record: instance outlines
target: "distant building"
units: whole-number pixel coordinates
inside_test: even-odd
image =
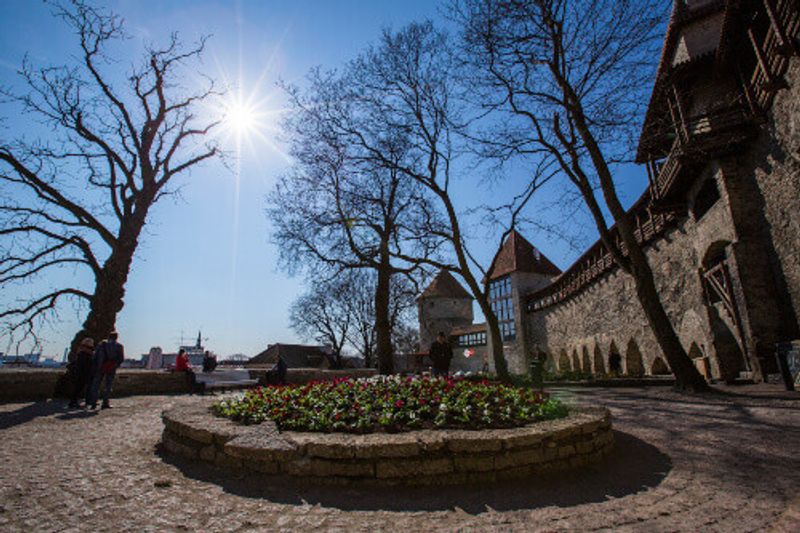
[[[145,368],[152,369],[169,368],[174,366],[179,352],[171,353],[163,353],[162,347],[153,347],[148,354],[141,355]],[[185,350],[189,358],[190,365],[195,366],[202,366],[203,360],[206,350],[202,343],[202,336],[199,330],[195,345],[181,345],[178,350]]]
[[[41,357],[41,353],[28,353],[30,354],[18,355],[4,355],[0,354],[0,362],[6,365],[39,366],[39,362]]]
[[[512,230],[494,259],[483,282],[489,284],[490,303],[498,320],[506,358],[513,360],[519,359],[526,351],[522,329],[524,298],[528,293],[549,285],[561,272],[553,263],[516,231]],[[473,324],[473,298],[449,272],[441,271],[418,299],[421,351],[426,355],[439,332],[445,333],[453,349],[454,356],[451,365],[451,372],[468,371],[475,372],[494,367],[490,355],[490,342],[486,323]],[[524,371],[521,366],[517,371]]]
[[[326,346],[287,344],[276,343],[269,345],[267,349],[250,359],[246,366],[263,365],[271,365],[276,363],[280,355],[289,368],[326,368],[330,366],[329,358],[332,357],[332,350]]]

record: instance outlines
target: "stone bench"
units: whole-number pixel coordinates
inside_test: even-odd
[[[231,370],[215,370],[211,372],[195,374],[195,381],[203,392],[218,390],[232,390],[252,387],[258,385],[258,379],[251,378],[249,370],[241,369],[235,369]]]
[[[601,461],[612,450],[614,441],[609,410],[602,408],[573,408],[565,419],[538,422],[518,428],[481,430],[422,430],[391,434],[386,433],[358,434],[279,431],[273,421],[247,426],[214,415],[207,404],[169,409],[163,412],[162,448],[167,452],[192,460],[212,463],[220,467],[262,475],[276,475],[307,480],[314,483],[345,484],[355,482],[370,485],[434,485],[493,482],[499,480],[530,477],[584,466]]]

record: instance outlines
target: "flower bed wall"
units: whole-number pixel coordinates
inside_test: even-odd
[[[164,451],[189,459],[213,463],[221,467],[273,475],[281,475],[328,483],[360,482],[385,485],[402,484],[454,484],[519,478],[584,466],[601,460],[614,447],[610,415],[606,408],[574,408],[567,418],[541,422],[520,428],[477,431],[457,430],[427,430],[393,434],[379,433],[363,435],[281,432],[269,421],[253,426],[245,426],[214,416],[206,406],[172,408],[162,414],[164,425],[162,443]]]

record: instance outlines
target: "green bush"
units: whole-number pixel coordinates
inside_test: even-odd
[[[218,415],[247,424],[256,424],[268,419],[274,420],[281,430],[370,433],[378,431],[393,432],[421,429],[452,428],[472,429],[517,427],[539,420],[560,418],[567,415],[567,409],[561,402],[528,388],[519,388],[492,382],[450,378],[379,377],[364,379],[346,379],[302,385],[274,386],[254,389],[237,398],[218,401],[213,406],[213,411]]]

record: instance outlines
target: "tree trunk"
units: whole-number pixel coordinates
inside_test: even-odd
[[[100,275],[97,279],[88,314],[81,328],[74,337],[70,347],[71,353],[76,353],[80,342],[86,337],[92,338],[96,344],[107,338],[110,332],[114,330],[117,316],[122,309],[124,304],[125,288],[133,258],[146,215],[146,207],[125,220],[120,228],[117,244],[103,265]]]
[[[495,371],[502,382],[509,382],[510,380],[507,363],[504,356],[503,341],[498,322],[490,308],[488,303],[479,302],[480,306],[483,311],[487,324],[491,342],[491,353],[495,366]]]
[[[391,269],[388,246],[382,246],[380,263],[377,273],[377,280],[375,296],[375,309],[376,351],[379,373],[386,375],[394,373],[392,341],[391,343],[390,299]],[[387,253],[382,253],[385,247]]]
[[[503,343],[497,320],[486,295],[473,275],[469,267],[469,262],[463,248],[463,244],[457,215],[454,207],[446,191],[439,189],[434,189],[441,199],[446,209],[452,232],[452,240],[459,267],[459,272],[473,294],[486,318],[490,334],[492,350],[492,356],[495,366],[495,371],[500,380],[506,382],[510,381],[507,364],[504,354]]]

